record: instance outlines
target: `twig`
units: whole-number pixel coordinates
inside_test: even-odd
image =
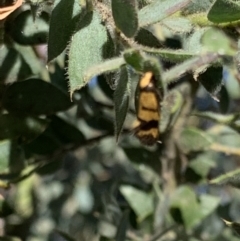
[[[236,148],[227,146],[217,143],[213,143],[210,147],[210,150],[213,150],[218,152],[222,152],[228,155],[235,155],[240,156],[240,148]]]
[[[160,238],[164,235],[171,230],[176,228],[178,226],[175,224],[171,226],[162,231],[160,231],[153,235],[148,241],[155,241]]]

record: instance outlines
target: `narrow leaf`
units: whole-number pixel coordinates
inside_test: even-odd
[[[103,73],[106,73],[118,70],[121,66],[125,64],[125,62],[123,58],[121,57],[117,57],[105,61],[97,65],[95,65],[89,68],[86,73],[84,77],[85,80],[88,81],[92,79],[94,77]]]
[[[70,44],[69,51],[69,63],[68,70],[70,90],[71,97],[74,91],[83,87],[90,80],[85,77],[88,73],[88,69],[93,66],[101,63],[104,59],[103,46],[107,43],[108,39],[108,35],[105,27],[101,23],[100,15],[96,12],[89,12],[82,20],[80,23],[79,30],[73,35],[72,40]]]
[[[117,141],[119,137],[119,136],[123,126],[127,113],[129,105],[130,93],[131,88],[130,87],[130,82],[127,70],[126,68],[122,68],[120,72],[120,74],[117,87],[114,93],[114,97],[115,117],[115,136]]]
[[[142,49],[143,51],[148,53],[153,54],[160,57],[164,60],[166,60],[170,62],[177,63],[181,63],[184,61],[196,56],[196,53],[188,51],[180,50],[175,50],[160,48],[159,49],[155,48],[151,48],[143,47]]]
[[[169,70],[164,73],[163,74],[163,81],[166,83],[170,83],[190,71],[193,71],[200,67],[210,63],[214,63],[218,59],[218,55],[214,53],[209,53],[204,55],[192,58],[178,65],[173,67]]]
[[[190,0],[169,0],[167,1],[157,0],[152,3],[146,6],[139,11],[139,26],[141,27],[159,22],[163,19],[171,15],[180,10],[186,6],[192,1]]]
[[[112,12],[114,20],[116,25],[126,36],[130,38],[134,36],[136,33],[138,29],[137,2],[137,0],[112,0]]]
[[[204,118],[214,121],[221,124],[227,124],[229,125],[234,122],[240,117],[240,113],[225,115],[208,111],[206,112],[194,112],[193,115]]]
[[[234,222],[230,222],[226,220],[222,219],[227,226],[233,229],[236,233],[237,234],[240,236],[240,223]]]
[[[232,171],[225,174],[221,175],[218,177],[210,181],[210,184],[224,185],[228,185],[238,188],[240,188],[240,169],[239,169]]]

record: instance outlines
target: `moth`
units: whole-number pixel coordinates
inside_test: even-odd
[[[137,138],[145,145],[153,145],[158,141],[160,133],[159,131],[160,111],[160,106],[161,96],[159,91],[157,87],[157,82],[152,72],[146,72],[139,81],[138,86],[139,93],[138,98],[137,105],[136,109],[137,119],[134,124],[134,133]]]

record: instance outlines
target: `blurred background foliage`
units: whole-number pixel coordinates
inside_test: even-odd
[[[97,240],[104,241],[216,241],[239,240],[240,204],[239,182],[240,140],[239,37],[240,2],[232,0],[111,0],[26,0],[22,6],[0,22],[0,188],[0,240],[17,241],[85,241]],[[160,142],[152,147],[143,146],[132,133],[132,123],[136,119],[135,102],[139,96],[136,87],[140,77],[147,69],[158,75],[158,86],[163,95],[161,102]],[[15,4],[12,0],[1,0],[0,8]]]

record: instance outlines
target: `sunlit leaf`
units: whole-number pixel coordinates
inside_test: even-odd
[[[147,193],[139,190],[131,186],[125,185],[120,186],[120,188],[122,194],[128,202],[130,206],[135,212],[138,218],[138,222],[140,222],[144,220],[145,218],[153,213],[153,197],[152,193]],[[137,202],[135,201],[138,200]]]
[[[10,29],[10,33],[14,40],[20,44],[25,45],[31,45],[42,44],[47,42],[47,35],[49,28],[48,23],[49,19],[49,15],[45,12],[41,12],[43,13],[34,21],[30,9],[19,14],[16,18],[12,23],[13,24],[9,27]]]
[[[190,128],[185,128],[182,132],[179,141],[179,143],[185,152],[198,151],[204,150],[208,149],[210,145],[213,141],[211,137],[205,132],[200,130],[201,129],[193,128],[188,127]]]
[[[235,42],[232,40],[220,30],[213,28],[211,28],[205,32],[202,37],[202,42],[203,48],[205,51],[217,53],[220,55],[226,55],[233,56],[235,55],[237,50],[237,46]]]
[[[101,20],[99,14],[96,12],[89,12],[81,21],[80,25],[77,31],[72,37],[69,48],[69,59],[68,72],[70,88],[70,94],[72,95],[74,91],[83,87],[90,79],[86,78],[89,68],[101,63],[104,59],[103,49],[108,40],[108,36],[106,28],[101,24]]]

